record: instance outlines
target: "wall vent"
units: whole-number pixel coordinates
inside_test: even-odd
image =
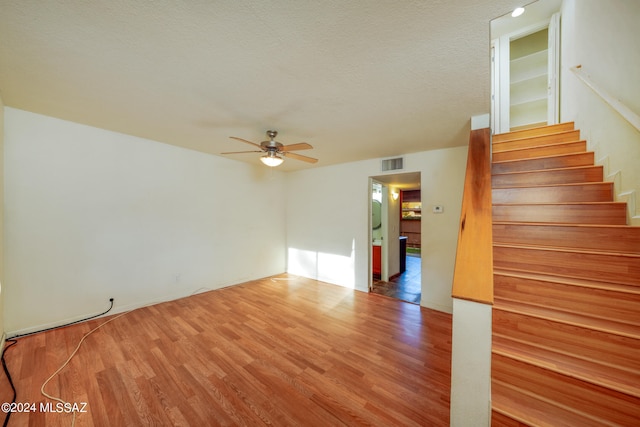
[[[403,165],[403,157],[398,157],[400,158],[385,159],[381,161],[381,171],[385,172],[386,171],[402,170],[404,166]]]

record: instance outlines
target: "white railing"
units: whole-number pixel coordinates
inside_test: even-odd
[[[630,109],[623,103],[619,99],[615,98],[606,91],[594,83],[589,76],[584,70],[580,64],[571,68],[571,69],[581,81],[587,85],[591,90],[599,96],[620,115],[639,131],[640,131],[640,116]]]

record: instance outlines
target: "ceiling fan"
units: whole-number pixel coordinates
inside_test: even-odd
[[[272,167],[278,166],[284,161],[283,156],[310,163],[317,163],[317,159],[291,152],[293,151],[304,150],[314,148],[309,144],[304,142],[294,144],[284,145],[274,140],[279,132],[269,129],[266,133],[269,138],[269,141],[263,141],[259,144],[237,137],[231,136],[230,138],[249,144],[260,149],[260,150],[229,152],[225,152],[220,154],[257,153],[266,153],[259,159],[266,165]]]

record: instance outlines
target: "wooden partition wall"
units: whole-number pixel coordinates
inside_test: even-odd
[[[452,292],[452,296],[456,298],[489,304],[493,304],[493,270],[492,237],[491,161],[490,128],[471,130],[460,221]]]

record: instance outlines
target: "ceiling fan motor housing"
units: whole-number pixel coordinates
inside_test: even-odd
[[[280,143],[273,140],[269,140],[271,141],[262,141],[260,145],[265,151],[279,151],[283,146],[284,145]]]

